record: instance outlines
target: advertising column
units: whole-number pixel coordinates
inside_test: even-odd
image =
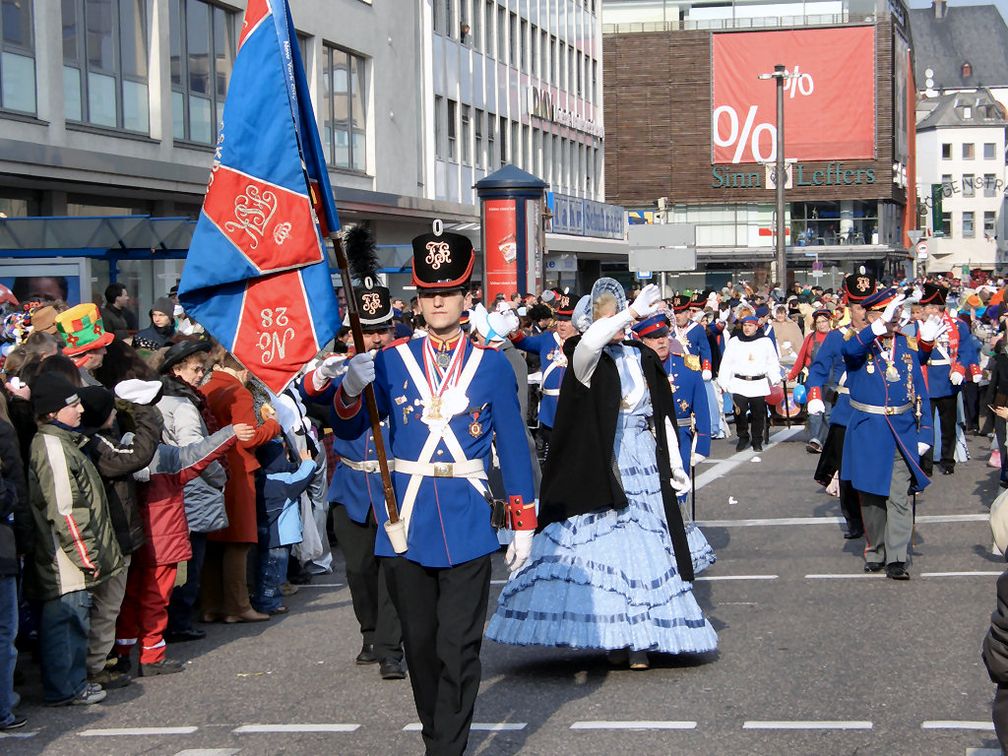
[[[492,303],[500,292],[507,298],[515,291],[519,291],[517,258],[518,252],[517,206],[519,201],[515,199],[488,199],[483,202],[483,221],[485,292],[486,301]]]

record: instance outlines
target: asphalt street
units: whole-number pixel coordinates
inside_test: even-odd
[[[995,580],[1005,564],[991,549],[987,511],[997,491],[996,472],[984,466],[990,442],[970,438],[974,458],[950,477],[939,476],[919,500],[912,580],[902,583],[863,574],[859,543],[842,540],[838,503],[810,479],[817,458],[805,452],[802,432],[778,428],[775,443],[753,460],[753,452],[734,453],[734,441],[716,441],[714,457],[698,469],[697,517],[720,558],[695,586],[698,599],[719,632],[721,650],[711,658],[658,657],[646,673],[610,669],[603,654],[565,649],[503,647],[487,640],[483,648],[483,679],[469,752],[483,754],[684,753],[981,754],[997,747],[989,717],[993,691],[978,653],[995,601]],[[376,668],[353,665],[360,642],[340,564],[334,575],[320,577],[289,600],[291,614],[261,625],[207,626],[208,639],[172,647],[169,653],[188,662],[183,674],[138,680],[92,707],[49,709],[39,706],[40,690],[31,660],[21,660],[29,680],[22,688],[29,727],[0,741],[2,753],[115,754],[407,754],[423,752],[408,682],[380,681]],[[491,605],[508,572],[498,556]]]

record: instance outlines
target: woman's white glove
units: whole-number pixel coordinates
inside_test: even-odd
[[[930,449],[930,445],[924,442],[918,442],[917,449],[918,447],[918,455],[922,456]]]
[[[505,557],[505,562],[512,573],[515,573],[523,567],[527,561],[530,555],[534,531],[532,530],[516,530],[512,541],[507,550]]]
[[[807,404],[807,413],[810,415],[814,415],[823,414],[825,411],[825,403],[820,399],[810,399]]]
[[[661,299],[661,294],[657,285],[653,284],[648,284],[640,293],[634,301],[631,307],[632,313],[637,320],[643,319],[658,312]]]
[[[356,354],[348,360],[347,371],[342,383],[343,392],[348,397],[357,397],[364,391],[365,387],[375,380],[375,369],[373,353]]]
[[[690,489],[691,485],[690,477],[683,468],[679,467],[672,470],[671,484],[673,489],[676,493],[684,493]]]
[[[937,315],[932,315],[918,324],[918,338],[923,341],[930,342],[934,341],[948,330],[948,325],[942,317]]]

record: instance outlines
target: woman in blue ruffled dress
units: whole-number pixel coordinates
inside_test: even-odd
[[[601,279],[593,286],[588,314],[583,303],[578,309],[590,324],[581,336],[568,339],[564,346],[571,368],[565,374],[541,486],[539,525],[528,560],[512,576],[502,592],[486,636],[500,643],[607,650],[613,663],[629,662],[632,669],[648,669],[648,652],[698,654],[715,651],[718,637],[693,596],[694,566],[675,492],[690,485],[677,448],[673,395],[658,356],[638,342],[622,340],[631,322],[657,312],[660,295],[656,286],[647,286],[629,308],[621,285],[612,279]]]

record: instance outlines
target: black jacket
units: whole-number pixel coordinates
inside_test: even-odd
[[[0,577],[17,576],[18,569],[17,555],[29,553],[34,545],[34,531],[29,502],[27,483],[15,431],[11,424],[0,420]]]
[[[987,390],[985,405],[984,409],[986,410],[986,405],[997,406],[1008,406],[1008,357],[1003,346],[999,346],[989,366],[991,375]]]
[[[549,524],[594,511],[627,507],[628,501],[617,471],[614,444],[621,396],[619,372],[612,357],[603,351],[588,388],[578,381],[571,367],[565,371],[548,453],[543,472],[538,519],[539,530]],[[671,477],[664,418],[670,417],[675,424],[674,397],[663,367],[656,353],[639,342],[625,341],[623,345],[640,349],[643,372],[651,396],[657,444],[656,454],[667,524],[674,549],[679,574],[684,581],[693,581],[694,574],[682,516],[670,481]],[[574,349],[580,340],[580,336],[566,339],[564,347],[569,366],[573,364]]]

